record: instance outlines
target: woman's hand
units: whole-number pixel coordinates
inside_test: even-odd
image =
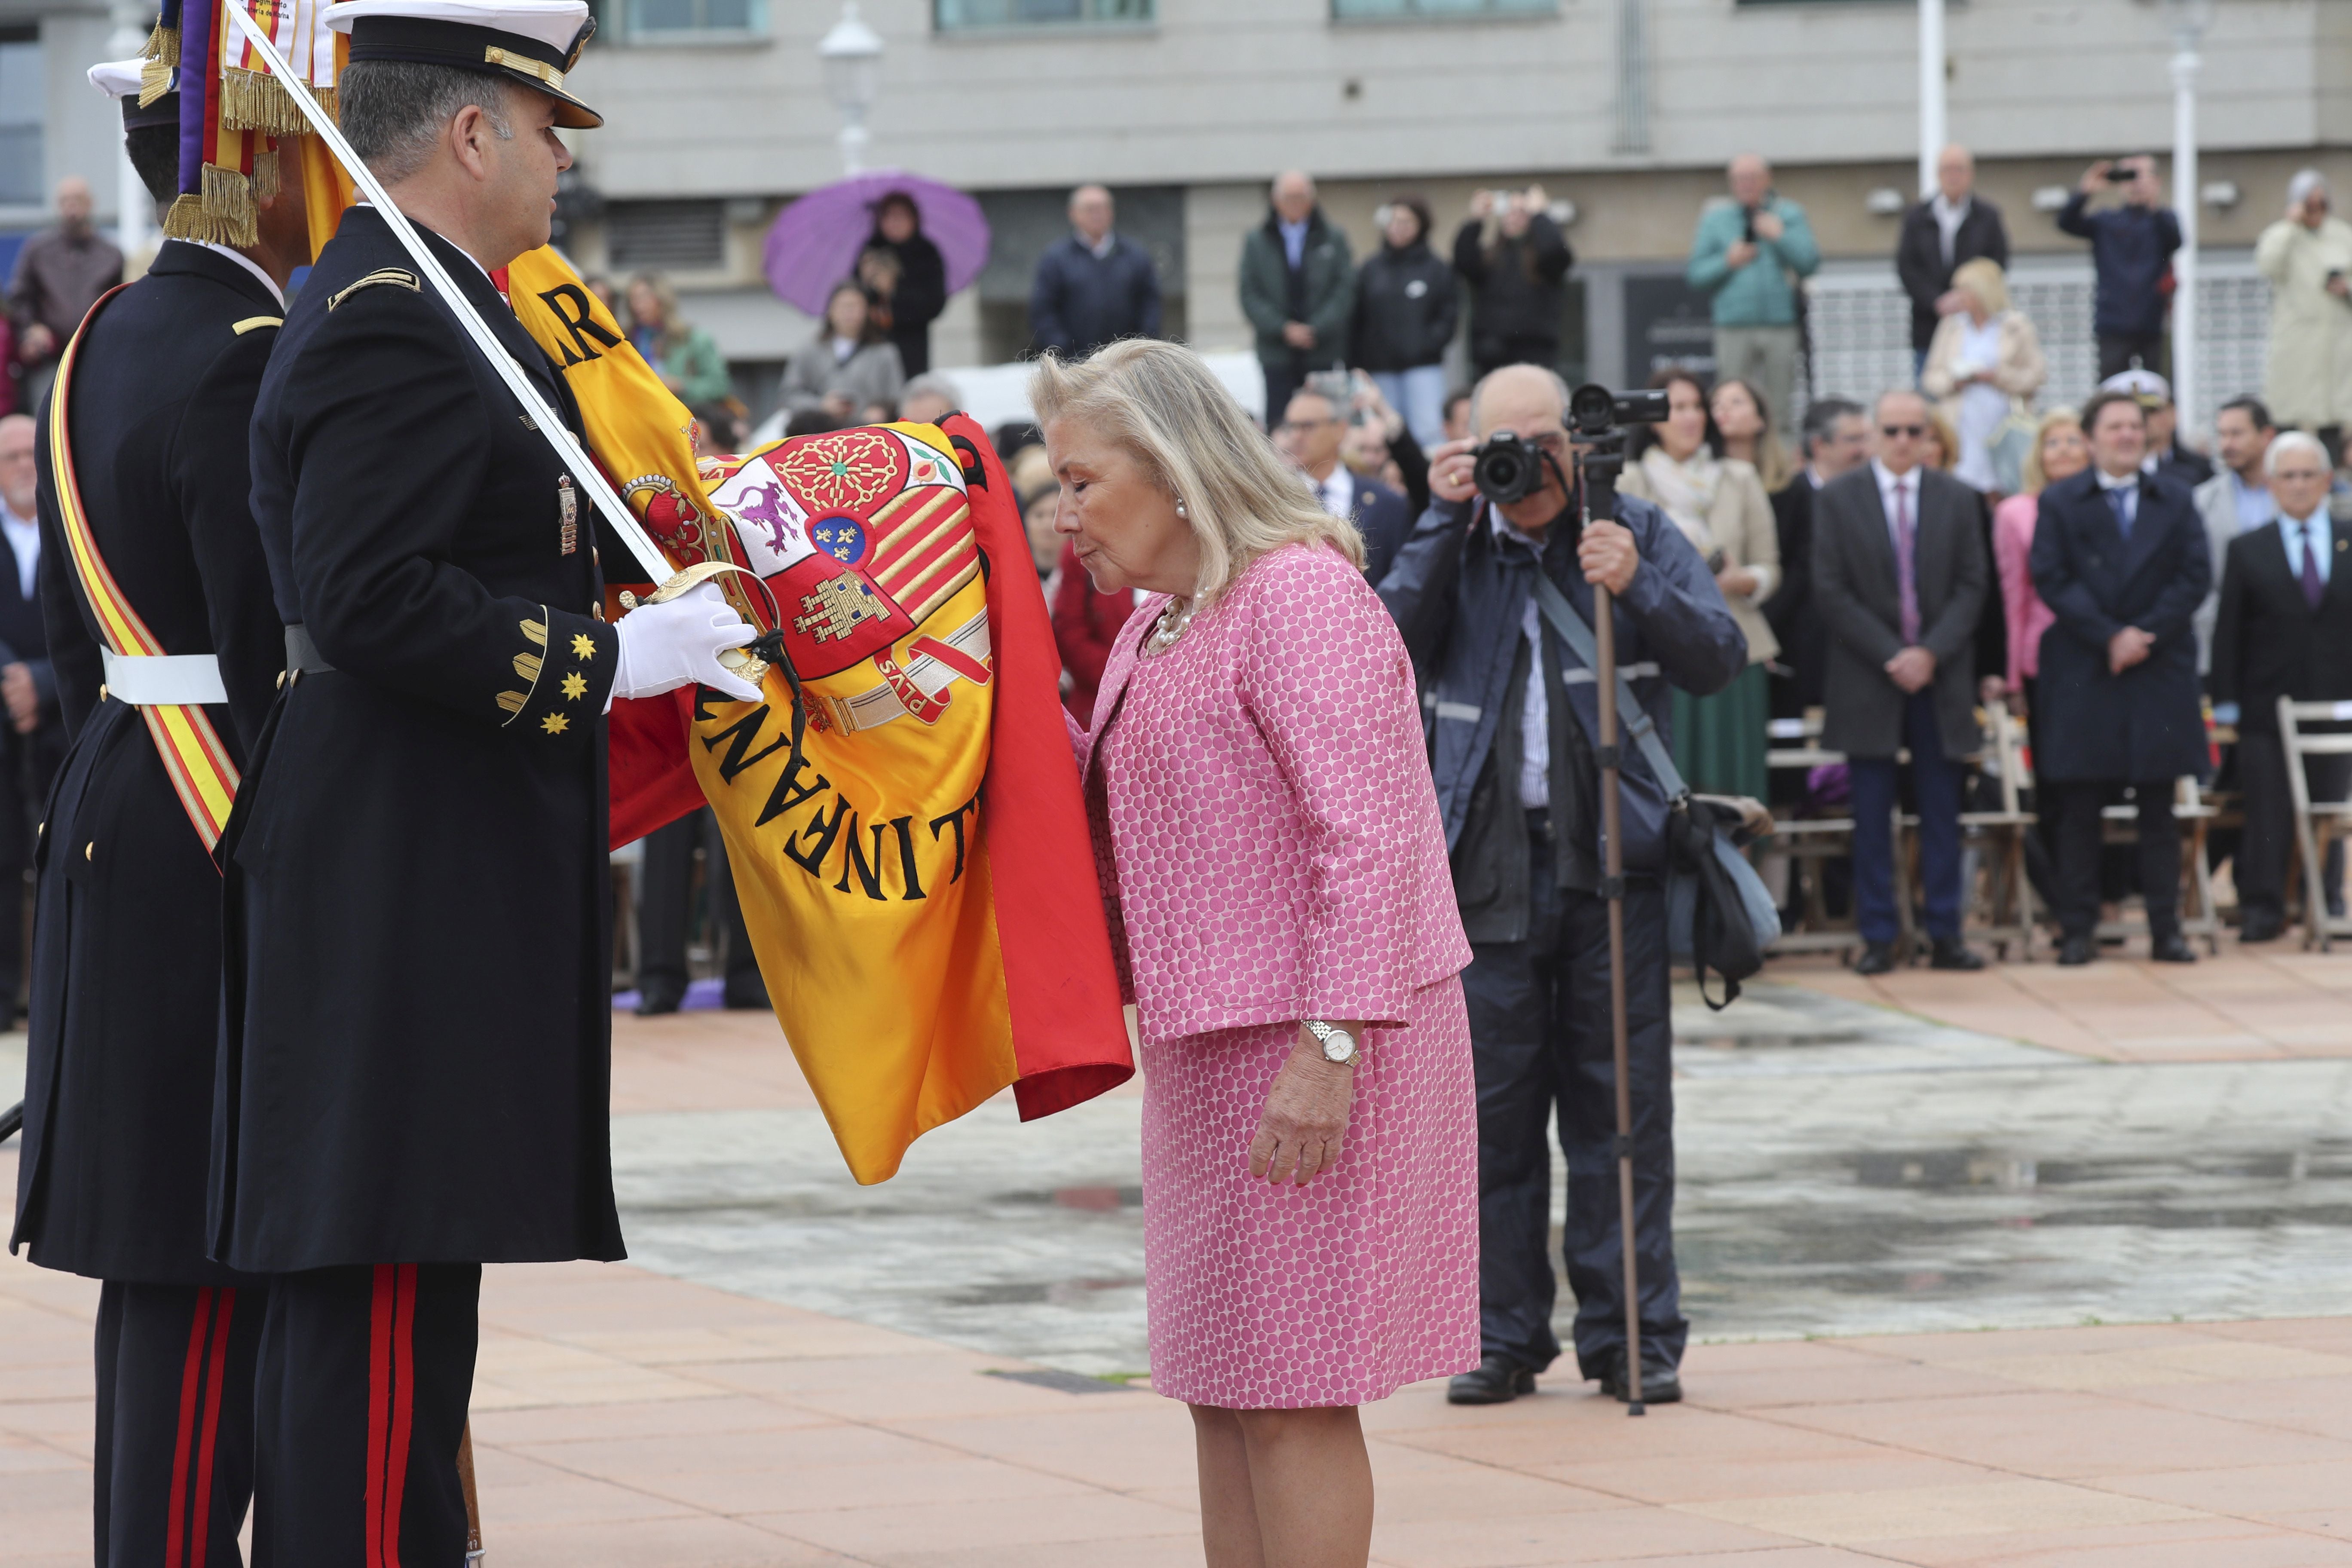
[[[1325,1060],[1318,1045],[1301,1026],[1299,1041],[1274,1079],[1257,1132],[1249,1148],[1250,1176],[1279,1185],[1292,1179],[1303,1189],[1316,1174],[1329,1171],[1338,1161],[1351,1112],[1355,1068]],[[1360,1022],[1334,1022],[1360,1043],[1365,1038]]]
[[[1719,589],[1727,598],[1744,597],[1753,594],[1759,581],[1755,574],[1743,566],[1731,563],[1715,575]]]

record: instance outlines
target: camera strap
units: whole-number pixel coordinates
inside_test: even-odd
[[[1678,807],[1689,792],[1654,726],[1621,669],[1616,672],[1618,720],[1633,739],[1671,805]],[[1535,575],[1537,603],[1544,618],[1589,669],[1598,675],[1598,656],[1593,633],[1556,584],[1538,568]]]

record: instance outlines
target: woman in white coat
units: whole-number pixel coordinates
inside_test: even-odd
[[[2288,215],[2264,230],[2256,246],[2255,264],[2273,287],[2272,329],[2263,398],[2278,424],[2315,430],[2339,428],[2352,419],[2352,224],[2331,216],[2326,181],[2316,170],[2305,170],[2291,181]]]

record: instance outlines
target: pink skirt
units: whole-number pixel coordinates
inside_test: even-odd
[[[1151,1381],[1155,1392],[1189,1403],[1228,1408],[1341,1407],[1385,1398],[1401,1386],[1475,1367],[1480,1355],[1475,1095],[1466,1012],[1456,976],[1415,992],[1403,1025],[1370,1028],[1339,1163],[1303,1190],[1251,1180],[1246,1161],[1274,1077],[1297,1039],[1295,1023],[1143,1042],[1142,1176]]]

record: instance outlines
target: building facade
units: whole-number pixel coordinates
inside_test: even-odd
[[[1537,181],[1575,210],[1568,236],[1577,253],[1562,368],[1612,381],[1637,379],[1695,329],[1673,288],[1697,211],[1734,153],[1756,150],[1775,162],[1780,191],[1807,205],[1828,258],[1816,318],[1817,361],[1869,350],[1820,342],[1823,317],[1866,334],[1889,288],[1896,206],[1916,189],[1916,8],[1902,0],[864,0],[857,9],[884,42],[867,163],[905,168],[975,191],[996,232],[992,264],[934,329],[936,364],[1001,361],[1025,347],[1028,277],[1074,184],[1099,180],[1118,194],[1120,227],[1159,260],[1171,330],[1207,349],[1247,342],[1234,286],[1240,237],[1265,214],[1265,181],[1281,167],[1307,168],[1360,255],[1376,243],[1372,212],[1402,189],[1430,198],[1445,240],[1477,188]],[[816,46],[841,14],[838,0],[600,0],[600,30],[572,84],[608,115],[606,129],[575,138],[589,200],[568,242],[583,267],[617,273],[660,267],[740,367],[750,393],[814,331],[761,281],[761,237],[785,202],[840,173],[839,123]],[[2081,247],[2037,207],[2095,157],[2169,147],[2171,7],[2162,0],[1953,0],[1947,25],[1950,134],[1979,151],[1981,189],[2007,212],[2015,249],[2063,315],[2088,279]],[[2352,196],[2352,4],[2345,0],[2217,0],[2203,44],[2201,217],[2217,326],[2241,322],[2252,241],[2281,212],[2293,172],[2318,165]],[[38,167],[41,181],[107,166],[110,119],[79,74],[110,32],[108,10],[0,0],[0,86],[37,79],[47,96],[33,153],[24,153],[14,90],[0,100],[0,169]],[[0,232],[38,221],[22,174],[0,190]]]

